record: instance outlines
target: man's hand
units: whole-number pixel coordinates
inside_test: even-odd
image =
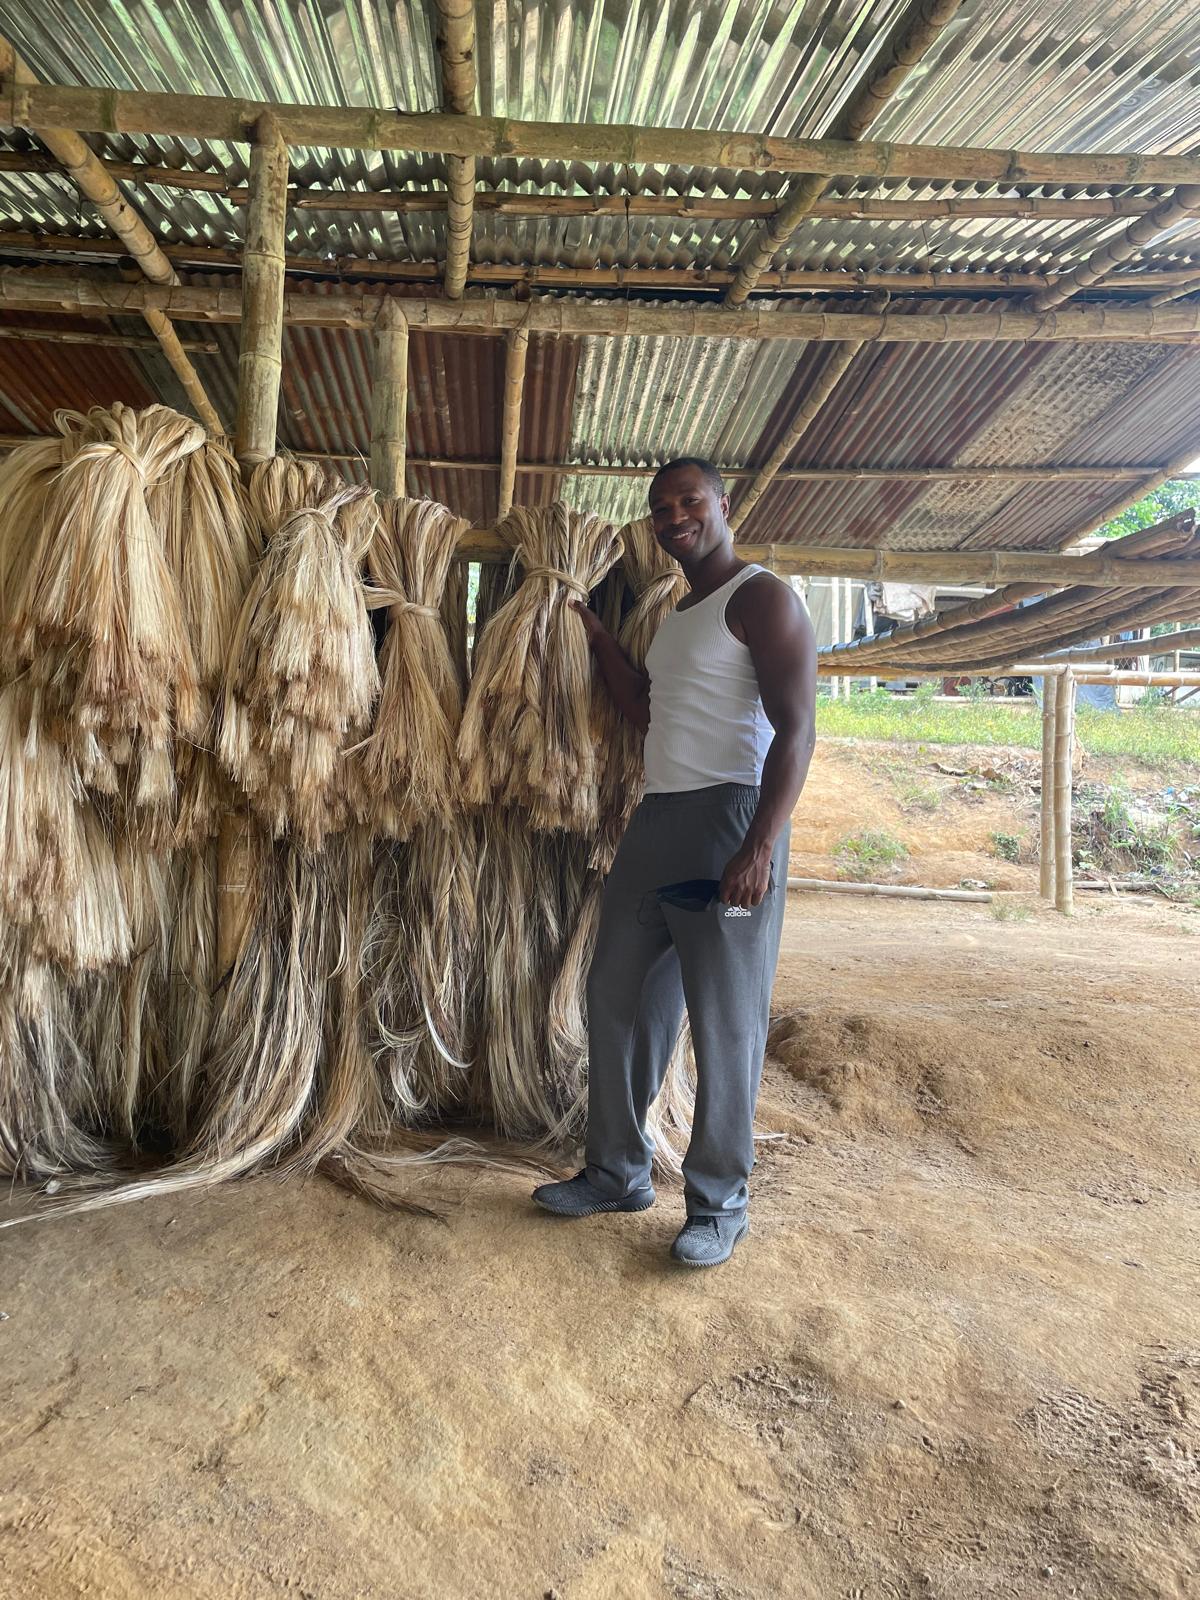
[[[772,853],[770,848],[744,842],[728,863],[721,878],[718,898],[724,905],[750,908],[760,905],[769,887]]]
[[[588,637],[589,644],[593,644],[598,637],[607,635],[608,631],[599,618],[584,602],[578,599],[572,599],[568,604],[582,617]]]

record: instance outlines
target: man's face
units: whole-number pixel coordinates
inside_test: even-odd
[[[658,478],[653,484],[650,497],[650,508],[655,536],[661,547],[682,564],[691,565],[703,559],[726,538],[729,501],[727,495],[719,495],[700,468],[685,466],[674,469]]]

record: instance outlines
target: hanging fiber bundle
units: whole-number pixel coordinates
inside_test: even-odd
[[[41,716],[72,751],[87,786],[140,807],[170,807],[174,799],[173,739],[200,734],[201,712],[196,665],[174,577],[146,500],[149,486],[205,441],[201,426],[159,405],[140,412],[119,404],[110,411],[92,410],[86,418],[63,412],[55,419],[69,442],[38,521],[21,536],[21,559],[6,559],[4,669],[11,680],[24,675],[42,694]]]
[[[310,849],[320,849],[326,834],[342,830],[362,808],[361,797],[353,795],[345,751],[366,729],[380,685],[360,571],[374,528],[374,503],[366,489],[337,482],[313,465],[278,456],[257,468],[250,485],[251,502],[265,530],[266,549],[238,618],[228,664],[218,744],[221,759],[277,837],[289,829]]]
[[[458,539],[469,525],[435,502],[397,499],[379,504],[378,521],[367,559],[373,586],[368,602],[389,607],[388,625],[380,656],[381,691],[373,730],[361,753],[363,783],[370,797],[372,822],[378,833],[405,840],[419,822],[448,822],[454,810],[457,779],[456,742],[462,707],[462,687],[442,617],[441,605]]]
[[[621,540],[608,522],[557,503],[545,507],[513,509],[495,530],[513,547],[523,578],[514,596],[492,616],[479,642],[459,742],[466,798],[471,804],[518,806],[534,829],[589,832],[597,821],[598,766],[593,728],[593,670],[584,626],[567,602],[586,598],[621,555]]]
[[[663,620],[687,591],[687,583],[678,564],[663,550],[654,536],[652,520],[648,517],[626,524],[621,531],[624,553],[622,563],[629,602],[617,634],[618,641],[634,665],[642,669],[650,644]],[[598,719],[599,736],[607,752],[601,777],[599,829],[594,865],[607,872],[623,834],[640,799],[644,782],[643,749],[644,735],[619,712],[609,696],[604,695]]]

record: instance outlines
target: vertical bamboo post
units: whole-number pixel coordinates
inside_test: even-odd
[[[1059,912],[1069,916],[1073,910],[1072,833],[1072,758],[1076,688],[1073,671],[1068,666],[1055,681],[1054,827],[1055,841],[1055,904]]]
[[[854,625],[853,616],[853,580],[847,577],[844,581],[843,600],[844,609],[843,620],[843,633],[847,642],[851,642],[853,638]],[[852,682],[848,676],[844,681],[844,693],[847,699],[851,696]]]
[[[405,494],[409,327],[399,303],[391,298],[385,301],[376,323],[371,414],[370,480],[372,486],[381,497],[396,498]]]
[[[503,405],[498,516],[503,518],[511,508],[515,484],[516,462],[528,352],[529,334],[528,329],[513,329],[508,335]]]
[[[475,108],[476,75],[474,62],[475,42],[475,17],[473,0],[437,0],[438,24],[438,49],[441,62],[443,99],[448,111],[459,114],[471,114]],[[476,164],[474,156],[447,155],[447,253],[444,282],[447,298],[462,299],[468,269],[474,210]]]
[[[1047,676],[1042,678],[1042,731],[1040,821],[1040,896],[1049,901],[1055,898],[1055,809],[1054,796],[1055,716],[1058,679]]]
[[[259,120],[251,150],[250,191],[244,254],[241,338],[235,449],[244,476],[248,479],[255,465],[275,455],[282,354],[288,153],[273,116],[268,113]],[[244,937],[251,906],[249,887],[253,868],[250,819],[243,809],[225,816],[217,841],[217,976],[222,977],[233,967]]]
[[[249,191],[243,264],[241,340],[238,379],[238,404],[235,451],[247,477],[254,466],[275,454],[282,356],[288,153],[274,116],[266,112],[259,119],[251,149]]]

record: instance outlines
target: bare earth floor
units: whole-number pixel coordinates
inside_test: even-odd
[[[1170,1597],[1200,1594],[1200,1095],[1195,1066],[1200,1003],[1200,917],[1165,906],[1091,904],[1070,925],[1044,911],[1022,924],[995,922],[985,907],[792,896],[763,1101],[751,1239],[725,1270],[687,1275],[665,1259],[683,1207],[676,1191],[645,1215],[562,1224],[531,1209],[522,1177],[460,1172],[437,1184],[445,1222],[383,1215],[325,1183],[250,1182],[210,1195],[17,1228],[0,1236],[0,1591],[14,1600],[163,1596],[231,1600],[261,1596],[737,1600],[764,1597]]]

